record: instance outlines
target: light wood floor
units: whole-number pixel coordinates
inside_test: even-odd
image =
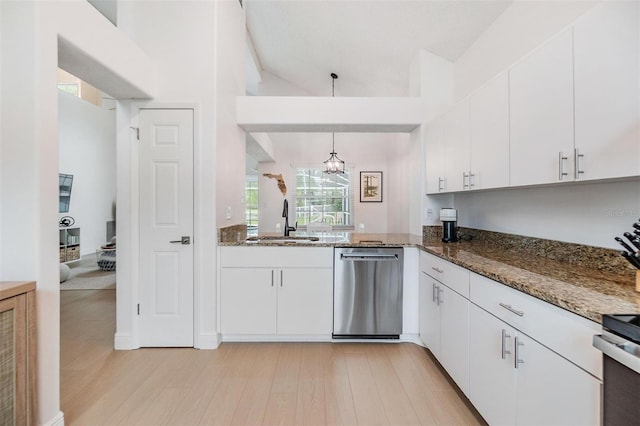
[[[454,388],[427,351],[413,344],[299,343],[224,343],[216,350],[172,349],[143,349],[131,351],[112,350],[115,327],[115,290],[79,290],[61,292],[61,403],[66,425],[210,425],[263,424],[320,425],[324,424],[365,425],[476,425],[485,423]]]

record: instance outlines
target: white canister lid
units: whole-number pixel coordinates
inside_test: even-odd
[[[440,211],[440,220],[443,221],[456,221],[457,219],[457,213],[456,209],[450,208],[442,208]]]

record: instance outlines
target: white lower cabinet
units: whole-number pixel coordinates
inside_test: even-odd
[[[419,300],[419,322],[420,338],[427,348],[432,352],[464,394],[468,396],[469,386],[469,300],[447,285],[427,273],[428,271],[436,275],[448,284],[468,293],[469,279],[468,271],[443,262],[442,260],[423,253],[421,260],[422,271],[420,279]]]
[[[284,336],[291,335],[330,338],[332,330],[333,312],[333,248],[227,247],[221,249],[220,292],[220,330],[224,337],[232,336],[236,340],[243,340],[242,336]]]
[[[470,310],[470,343],[469,347],[471,355],[470,360],[470,388],[469,399],[475,407],[490,425],[515,425],[516,414],[515,373],[513,357],[511,350],[515,331],[503,322],[471,303]]]
[[[221,330],[223,334],[279,334],[283,335],[298,334],[307,334],[312,335],[321,334],[330,335],[332,330],[333,278],[332,270],[323,268],[278,269],[268,268],[223,268],[221,274],[222,285],[221,292]]]
[[[223,268],[221,272],[221,330],[223,334],[276,334],[276,326],[277,291],[275,286],[270,283],[275,270],[263,268]]]
[[[333,269],[305,268],[303,269],[287,269],[281,270],[280,282],[277,291],[277,334],[331,334],[333,322]]]
[[[440,309],[437,303],[437,281],[425,273],[421,271],[419,294],[419,330],[420,338],[426,347],[437,357],[440,352],[440,331],[441,327],[440,316]]]
[[[442,285],[440,295],[440,318],[441,326],[440,354],[439,361],[466,396],[470,395],[469,394],[469,301],[457,293],[446,286]]]
[[[490,425],[599,425],[599,405],[600,381],[564,358],[472,303],[470,309],[470,401]]]

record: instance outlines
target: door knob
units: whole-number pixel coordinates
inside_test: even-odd
[[[168,242],[173,243],[179,243],[183,245],[189,245],[190,243],[190,237],[188,236],[182,236],[180,240],[173,240]]]

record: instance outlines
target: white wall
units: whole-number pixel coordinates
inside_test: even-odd
[[[216,110],[214,119],[216,130],[216,174],[216,221],[218,228],[245,223],[245,199],[246,137],[244,131],[237,126],[236,115],[236,98],[245,94],[246,29],[244,12],[237,0],[218,0],[216,4],[216,38],[215,49],[216,71]]]
[[[409,197],[409,172],[406,167],[410,151],[409,134],[336,133],[335,139],[337,155],[353,170],[354,184],[354,224],[357,231],[359,223],[365,224],[365,232],[372,233],[384,232],[405,233],[409,231],[409,217],[408,213]],[[290,225],[295,224],[294,211],[295,178],[294,167],[315,165],[321,167],[331,151],[331,133],[288,133],[284,134],[271,134],[277,162],[259,164],[259,216],[260,232],[274,232],[276,223],[283,225],[282,210],[283,197],[277,187],[275,180],[262,176],[263,173],[283,174],[287,188],[287,197],[290,208]],[[360,171],[383,171],[383,203],[359,203],[359,175]]]
[[[96,249],[106,243],[106,222],[115,219],[116,187],[116,160],[115,111],[98,107],[88,102],[63,92],[59,92],[59,166],[60,172],[74,175],[69,213],[60,213],[60,217],[68,215],[75,219],[74,227],[81,227],[81,255],[94,255]]]
[[[158,64],[158,94],[151,105],[187,105],[196,107],[194,184],[195,226],[194,235],[195,253],[195,345],[200,348],[212,348],[218,346],[216,302],[216,227],[244,223],[244,201],[245,135],[235,124],[235,97],[244,95],[245,28],[244,13],[236,0],[207,1],[121,2],[118,9],[118,25]],[[127,340],[128,336],[135,335],[134,303],[136,287],[132,285],[124,296],[118,291],[118,335],[115,342],[125,348],[136,347],[135,339]],[[135,162],[135,156],[123,154],[118,163]],[[137,272],[134,266],[126,278],[135,284]],[[129,136],[124,132],[118,146],[127,147]],[[119,127],[124,128],[129,120],[125,114],[119,122]],[[226,220],[226,206],[231,206],[232,219]],[[127,186],[127,182],[122,182],[118,188]],[[135,164],[130,164],[131,169],[135,171]]]
[[[118,30],[85,1],[50,1],[46,2],[0,2],[1,30],[1,96],[2,127],[0,131],[0,190],[2,266],[0,280],[33,280],[37,282],[37,330],[38,424],[62,423],[64,417],[60,411],[59,278],[58,239],[58,99],[57,82],[59,35],[78,46],[83,45],[89,49],[84,58],[93,58],[95,64],[106,56],[120,59],[116,65],[118,76],[110,81],[129,81],[127,88],[138,94],[140,87],[148,88],[153,76],[149,72],[144,82],[137,80],[147,67],[146,56],[133,44],[119,36]]]
[[[621,182],[619,183],[592,183],[570,184],[564,186],[505,190],[459,194],[455,194],[455,205],[458,210],[458,224],[462,226],[570,242],[616,249],[621,248],[614,240],[614,236],[621,236],[623,232],[632,230],[631,224],[640,220],[640,182]]]

